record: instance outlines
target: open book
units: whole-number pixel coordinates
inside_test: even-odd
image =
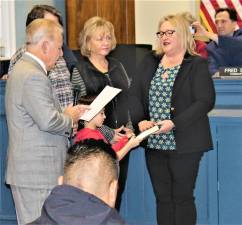
[[[90,105],[91,109],[83,114],[80,119],[87,121],[89,121],[103,109],[114,97],[122,91],[121,89],[115,88],[107,85],[102,91],[95,99]]]
[[[159,126],[157,125],[149,129],[142,132],[138,135],[137,136],[136,138],[141,139],[142,139],[142,140],[146,138],[150,135],[158,131],[159,130]]]

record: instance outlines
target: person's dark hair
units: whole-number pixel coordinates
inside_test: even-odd
[[[47,12],[52,14],[57,17],[60,25],[63,26],[63,22],[62,19],[61,14],[57,9],[52,6],[46,5],[35,5],[32,9],[28,14],[26,21],[26,28],[33,20],[41,18],[44,18],[45,13]]]
[[[83,96],[79,98],[78,103],[79,104],[86,105],[90,105],[94,100],[97,96],[93,96],[85,95],[87,96]],[[79,120],[78,123],[77,131],[78,131],[84,128],[84,122],[83,120]]]
[[[113,150],[110,144],[108,144],[101,140],[88,139],[78,142],[69,148],[68,152],[68,156],[65,162],[64,170],[64,174],[67,172],[70,167],[76,163],[76,162],[81,161],[85,162],[88,159],[92,157],[105,157],[107,162],[105,163],[109,164],[109,166],[111,171],[114,175],[117,180],[118,178],[119,170],[119,166],[116,154]]]
[[[237,21],[237,13],[235,9],[229,8],[220,8],[216,10],[215,16],[215,18],[217,14],[221,12],[225,12],[224,11],[228,12],[229,16],[232,21]]]
[[[89,105],[92,103],[97,96],[85,95],[87,96],[83,96],[79,98],[78,103],[78,104]]]

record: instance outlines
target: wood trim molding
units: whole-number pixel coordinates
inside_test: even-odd
[[[80,31],[81,31],[86,20],[94,16],[99,16],[104,17],[113,23],[115,30],[115,34],[117,39],[117,43],[122,44],[135,44],[135,7],[134,0],[66,0],[65,3],[66,3],[67,33],[67,40],[68,46],[72,49],[78,49],[78,40]]]

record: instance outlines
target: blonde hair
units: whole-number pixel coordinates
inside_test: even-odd
[[[158,31],[160,31],[160,27],[163,23],[168,21],[174,28],[178,36],[181,41],[182,47],[191,55],[198,55],[195,50],[195,46],[196,46],[194,39],[190,31],[188,22],[181,14],[177,14],[175,15],[170,15],[163,17],[160,21],[158,25]],[[163,50],[161,45],[160,40],[157,41],[156,54],[159,55],[163,54]]]
[[[39,43],[39,41],[40,41],[45,38],[51,41],[53,41],[55,38],[56,33],[57,33],[63,34],[63,29],[60,25],[53,21],[46,19],[36,19],[30,23],[26,28],[26,45],[35,45]]]
[[[190,26],[190,24],[191,24],[197,20],[190,12],[184,12],[179,14],[177,14],[184,17],[184,19],[186,19]]]
[[[85,22],[83,30],[80,33],[79,40],[80,50],[82,55],[89,57],[91,52],[90,53],[90,49],[88,47],[88,43],[93,34],[98,30],[102,30],[105,35],[106,32],[110,32],[111,38],[111,49],[114,49],[116,46],[116,39],[114,31],[114,27],[112,23],[105,19],[101,17],[96,16],[91,18]]]

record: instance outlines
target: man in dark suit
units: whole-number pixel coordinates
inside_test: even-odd
[[[62,49],[63,39],[62,37],[63,31],[62,27],[55,22],[45,19],[36,19],[26,28],[26,41],[27,51],[16,64],[13,70],[12,74],[7,83],[6,92],[6,111],[9,134],[8,157],[7,161],[6,182],[10,184],[14,200],[18,222],[21,225],[32,221],[37,218],[40,214],[43,203],[50,191],[57,183],[57,179],[63,172],[64,161],[66,157],[67,143],[67,137],[70,135],[73,123],[77,122],[80,117],[87,108],[84,106],[69,106],[62,112],[61,107],[52,88],[50,81],[47,76],[47,72],[54,66],[59,57],[63,54]]]
[[[42,209],[41,216],[35,221],[27,225],[80,225],[127,225],[114,208],[116,198],[119,172],[119,167],[117,158],[115,153],[109,145],[100,140],[93,140],[89,139],[78,143],[69,150],[68,158],[65,163],[64,176],[59,179],[60,185],[55,187],[49,196],[46,200]]]
[[[212,41],[207,45],[209,68],[210,74],[218,74],[220,67],[238,67],[242,66],[242,29],[238,28],[237,21],[237,14],[235,10],[230,8],[219,8],[215,14],[215,21],[217,32],[217,34],[205,30],[202,25],[197,22],[193,24],[196,28],[196,35],[201,36],[205,36]]]

